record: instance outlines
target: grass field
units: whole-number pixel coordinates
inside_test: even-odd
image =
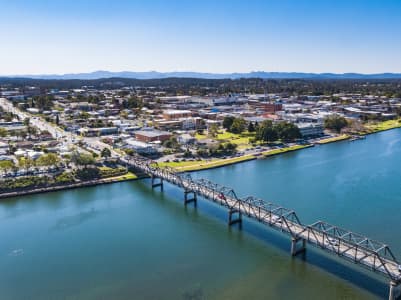
[[[107,180],[120,180],[122,181],[127,180],[131,180],[139,178],[134,173],[130,172],[126,173],[126,174],[119,176],[107,178]]]
[[[369,123],[365,124],[365,128],[367,129],[367,133],[373,133],[386,130],[397,128],[401,127],[401,119],[396,119],[398,120],[391,120],[375,123]]]
[[[168,166],[174,168],[178,171],[194,171],[213,168],[219,167],[232,164],[241,162],[255,159],[254,155],[248,155],[244,156],[232,158],[222,159],[203,160],[199,161],[194,161],[172,162],[166,162],[158,163],[158,166],[163,167]]]
[[[229,142],[237,145],[237,149],[240,150],[249,149],[247,148],[252,148],[252,146],[250,142],[251,139],[255,137],[255,133],[243,132],[245,133],[240,134],[236,134],[225,131],[220,130],[216,137],[212,139],[214,139],[220,142]],[[209,137],[206,135],[197,133],[194,137],[198,140],[206,139]]]
[[[342,134],[342,135],[335,137],[324,139],[317,142],[317,144],[325,144],[339,141],[349,139],[350,137],[350,136],[346,134]]]
[[[295,145],[293,146],[270,150],[263,152],[262,153],[263,156],[266,157],[275,155],[298,150],[306,148],[311,147],[311,145]]]
[[[237,163],[256,159],[256,156],[251,154],[233,158],[221,159],[216,159],[196,161],[169,162],[163,162],[157,164],[161,167],[167,167],[165,166],[171,167],[179,171],[195,171],[213,168],[220,167]],[[287,152],[294,151],[305,148],[310,147],[310,145],[295,145],[289,147],[271,150],[263,152],[261,153],[265,157],[280,154]]]

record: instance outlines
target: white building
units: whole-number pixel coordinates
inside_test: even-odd
[[[303,137],[309,137],[322,136],[324,133],[323,129],[323,125],[318,123],[299,123],[297,124],[296,124],[299,129],[302,136]]]
[[[143,142],[136,140],[131,138],[125,141],[126,144],[125,147],[133,150],[137,152],[137,153],[148,154],[153,154],[157,153],[157,151],[154,147],[153,145]]]

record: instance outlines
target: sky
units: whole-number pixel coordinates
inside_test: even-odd
[[[401,72],[401,0],[169,0],[0,0],[0,75],[45,74],[58,74],[88,72],[99,70],[118,71],[189,71],[221,73],[259,71],[278,72],[311,72],[318,73],[331,72],[335,73],[354,72],[364,73]]]

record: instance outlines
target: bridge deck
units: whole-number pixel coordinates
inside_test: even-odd
[[[136,168],[151,176],[161,178],[184,189],[194,193],[228,208],[231,212],[245,215],[252,219],[267,225],[276,230],[289,234],[295,242],[300,240],[317,247],[325,250],[346,260],[351,261],[364,267],[372,271],[377,272],[389,278],[397,284],[401,283],[401,267],[388,246],[360,235],[327,223],[320,221],[310,225],[305,225],[300,222],[295,212],[293,211],[251,196],[243,198],[237,197],[234,190],[220,185],[204,179],[193,180],[189,174],[179,173],[172,169],[168,168],[159,168],[150,161],[139,157],[121,159],[123,162]]]

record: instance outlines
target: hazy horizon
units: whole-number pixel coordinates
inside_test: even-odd
[[[317,74],[315,75],[326,74],[340,75],[349,74],[371,75],[382,74],[401,74],[401,72],[385,72],[371,73],[349,72],[319,72],[291,71],[280,71],[258,70],[253,70],[242,72],[236,72],[238,71],[230,72],[204,72],[193,70],[173,70],[169,71],[147,70],[143,71],[129,70],[119,70],[115,71],[107,70],[98,70],[78,72],[58,73],[37,73],[15,74],[0,74],[0,76],[4,77],[8,77],[35,76],[59,76],[79,74],[90,74],[99,72],[116,73],[158,73],[162,74],[177,73],[189,73],[210,74],[221,75],[240,74],[263,73],[283,73],[306,74]]]

